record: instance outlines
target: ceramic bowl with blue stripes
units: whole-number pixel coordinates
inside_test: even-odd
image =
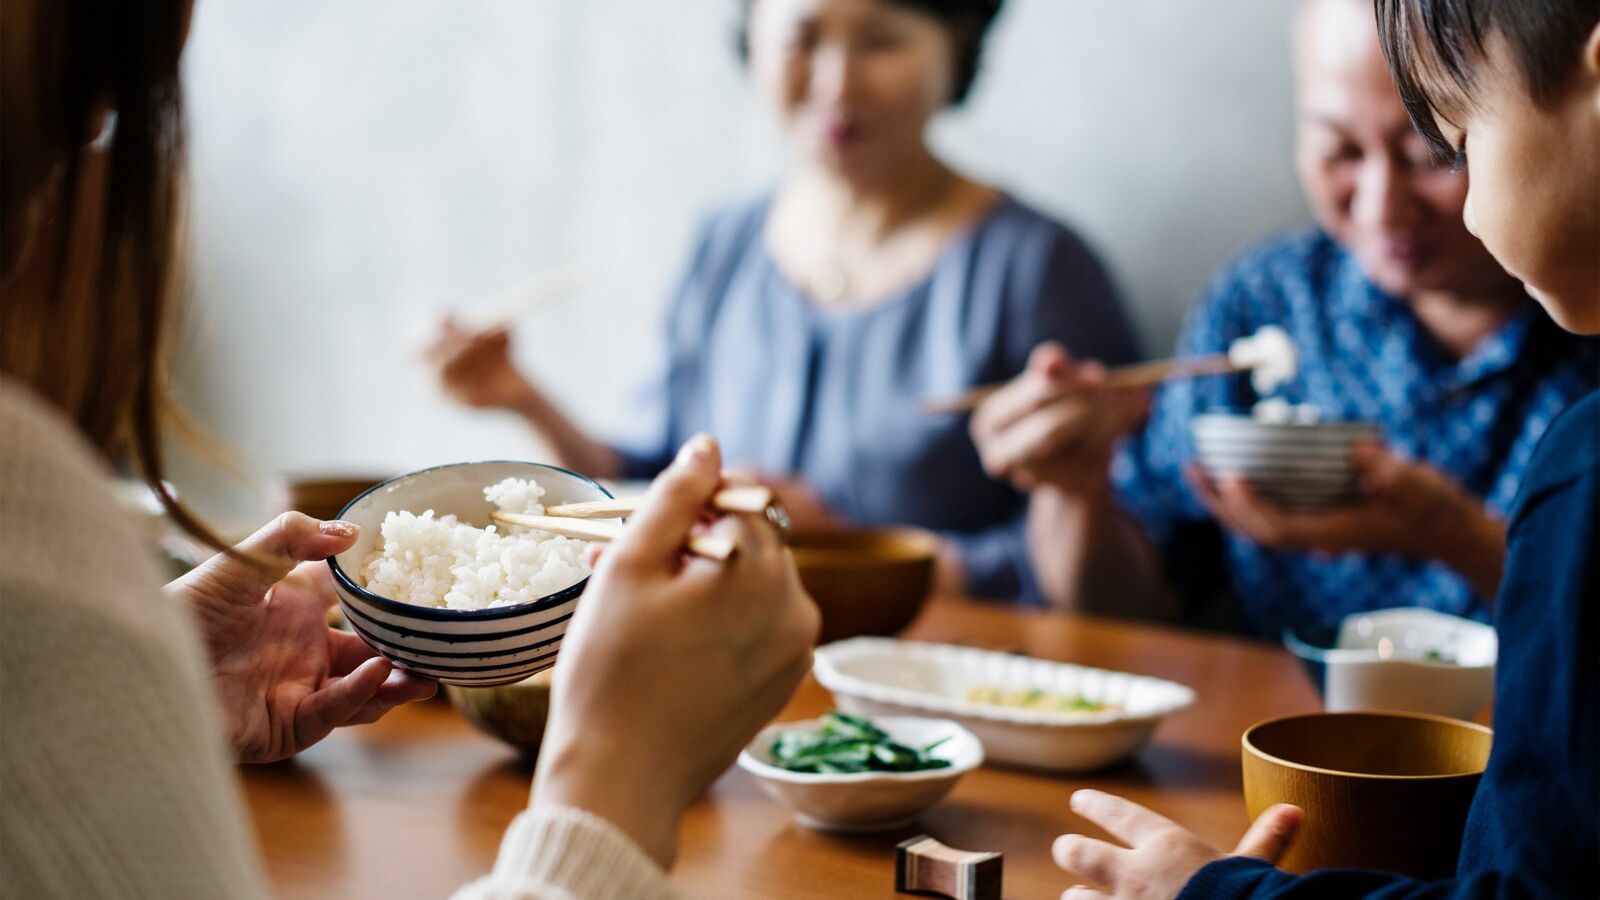
[[[379,484],[352,500],[338,518],[361,526],[361,536],[350,549],[328,560],[342,611],[354,631],[377,652],[408,672],[443,683],[464,686],[487,686],[517,682],[553,665],[561,642],[588,578],[532,603],[478,610],[454,610],[406,604],[369,592],[363,587],[362,562],[375,551],[385,515],[391,511],[436,511],[438,515],[455,514],[465,525],[488,526],[494,506],[483,498],[483,489],[508,477],[536,480],[545,490],[545,505],[606,499],[612,495],[591,479],[557,467],[525,462],[499,461],[455,464],[422,470]]]
[[[1351,450],[1358,441],[1379,439],[1379,430],[1374,424],[1354,422],[1274,422],[1232,413],[1205,413],[1193,418],[1191,429],[1198,461],[1210,477],[1236,476],[1246,481],[1260,499],[1287,509],[1312,510],[1328,509],[1355,503],[1361,499],[1359,477]]]

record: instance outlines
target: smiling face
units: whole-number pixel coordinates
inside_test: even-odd
[[[1353,254],[1369,279],[1386,291],[1401,298],[1420,291],[1483,292],[1504,284],[1507,276],[1463,224],[1461,214],[1467,190],[1466,178],[1432,162],[1428,146],[1415,132],[1388,71],[1377,38],[1370,4],[1361,0],[1312,0],[1302,11],[1296,34],[1297,114],[1296,163],[1301,182],[1319,225]]]
[[[1600,333],[1600,31],[1598,27],[1585,46],[1582,64],[1567,86],[1547,102],[1534,102],[1499,36],[1491,34],[1484,57],[1476,67],[1476,82],[1470,104],[1443,95],[1435,121],[1444,138],[1469,162],[1471,188],[1463,211],[1467,225],[1565,329],[1587,334]]]
[[[950,101],[953,87],[953,45],[947,30],[935,18],[880,0],[756,0],[749,23],[748,42],[754,79],[778,114],[789,141],[804,159],[821,165],[854,182],[884,178],[924,151],[924,131],[929,120]]]

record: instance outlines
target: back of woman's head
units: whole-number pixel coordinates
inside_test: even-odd
[[[187,0],[7,0],[0,15],[4,54],[0,58],[0,112],[4,192],[0,196],[4,305],[0,366],[70,415],[92,442],[108,452],[133,435],[133,420],[158,386],[161,331],[172,276],[183,146],[179,61],[190,9]]]
[[[184,160],[184,135],[179,62],[189,23],[192,0],[7,0],[0,7],[0,312],[0,369],[60,408],[103,453],[132,449],[150,481],[180,524],[216,545],[208,530],[174,502],[162,485],[157,421],[164,409],[163,338],[174,289]]]

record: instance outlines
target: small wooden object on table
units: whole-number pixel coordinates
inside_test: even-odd
[[[1003,854],[996,852],[964,851],[949,847],[926,835],[920,835],[898,844],[896,855],[896,891],[902,893],[914,892],[938,894],[958,900],[1001,900]]]

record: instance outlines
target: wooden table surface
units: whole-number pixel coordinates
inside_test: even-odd
[[[1094,787],[1122,794],[1182,822],[1219,847],[1231,847],[1247,824],[1241,790],[1239,739],[1244,729],[1261,719],[1320,708],[1314,691],[1296,661],[1280,648],[1239,640],[1059,613],[1035,612],[950,599],[935,599],[905,637],[1006,649],[1038,657],[1169,678],[1196,689],[1196,705],[1163,721],[1152,742],[1130,761],[1090,775],[1052,776],[986,766],[970,773],[916,825],[879,835],[847,836],[816,833],[798,825],[743,772],[731,768],[687,814],[674,878],[689,898],[808,898],[893,897],[894,845],[922,831],[956,848],[1004,852],[1004,893],[1007,898],[1055,898],[1071,881],[1050,862],[1049,842],[1062,831],[1092,830],[1067,810],[1067,797],[1075,788]],[[442,897],[490,869],[503,828],[526,805],[530,773],[511,749],[474,731],[444,702],[428,702],[397,710],[375,725],[341,730],[292,762],[243,769],[243,783],[271,878],[280,895],[293,898]],[[829,694],[808,677],[780,719],[811,718],[830,708]]]

